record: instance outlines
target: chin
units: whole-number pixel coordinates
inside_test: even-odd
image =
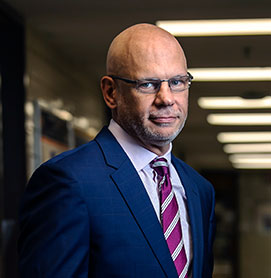
[[[180,131],[180,130],[179,130],[172,132],[160,132],[154,131],[143,134],[145,135],[142,141],[144,141],[156,146],[162,147],[167,145],[171,143],[178,135]]]
[[[161,125],[160,127],[156,128],[153,129],[153,133],[158,135],[162,138],[169,138],[176,137],[176,135],[177,133],[178,135],[182,128],[182,125],[177,125],[179,126],[173,125],[175,126],[169,125]]]
[[[166,127],[159,129],[153,130],[152,134],[156,137],[156,141],[159,146],[163,146],[168,144],[172,142],[179,134],[182,130],[184,126],[184,121],[182,124],[174,127],[170,127],[166,128]]]
[[[152,142],[153,147],[154,146],[161,147],[167,146],[173,141],[171,140],[166,140],[164,141],[158,141]]]

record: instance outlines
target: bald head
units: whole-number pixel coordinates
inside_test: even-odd
[[[137,76],[137,71],[140,67],[144,67],[148,71],[152,71],[153,67],[160,63],[160,66],[167,66],[166,64],[167,59],[175,59],[184,67],[183,71],[186,72],[186,60],[182,49],[176,38],[166,31],[154,25],[148,24],[138,24],[124,30],[113,40],[110,46],[107,57],[107,74],[111,74],[133,78],[140,78]]]

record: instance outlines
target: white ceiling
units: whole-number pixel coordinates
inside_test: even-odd
[[[158,0],[136,0],[132,1],[124,0],[112,1],[106,0],[102,1],[78,0],[49,0],[45,1],[29,0],[4,0],[24,16],[27,25],[34,29],[49,42],[59,48],[69,59],[82,68],[89,74],[98,79],[104,72],[104,68],[106,52],[112,38],[126,27],[135,23],[144,22],[155,23],[156,20],[167,19],[208,19],[231,18],[263,18],[270,17],[271,11],[271,0],[208,0],[202,1],[198,0],[190,1],[170,0],[166,1]],[[270,127],[218,127],[210,126],[206,121],[206,116],[209,112],[199,108],[196,102],[200,96],[209,96],[218,95],[222,96],[235,95],[242,95],[249,91],[253,91],[257,94],[271,94],[271,87],[270,82],[234,82],[224,83],[220,82],[212,83],[194,82],[190,91],[190,109],[189,118],[185,128],[175,144],[176,152],[183,155],[186,161],[199,169],[227,169],[231,168],[227,155],[223,153],[221,144],[217,142],[216,135],[219,131],[258,130],[270,130]],[[271,66],[271,36],[246,36],[244,37],[223,37],[183,38],[179,39],[187,55],[189,67],[252,67]]]

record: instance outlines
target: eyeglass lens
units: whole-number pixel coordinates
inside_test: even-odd
[[[157,93],[160,89],[162,81],[163,82],[168,82],[168,85],[173,92],[179,92],[188,89],[190,85],[191,81],[190,77],[188,76],[184,76],[180,77],[174,77],[167,80],[154,79],[148,80],[141,80],[137,81],[137,83],[136,88],[140,91],[144,93]]]

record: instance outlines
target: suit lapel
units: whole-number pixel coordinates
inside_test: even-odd
[[[197,189],[195,185],[195,181],[191,177],[192,173],[188,173],[186,169],[180,164],[174,156],[172,156],[172,161],[178,173],[184,187],[186,193],[187,201],[188,212],[190,221],[192,240],[193,256],[193,270],[192,268],[193,277],[201,277],[200,270],[202,268],[203,256],[203,228],[202,217],[201,204],[199,196]]]
[[[108,164],[116,170],[112,172],[111,176],[115,184],[130,210],[145,238],[164,272],[167,277],[176,277],[177,273],[169,252],[161,227],[151,202],[138,174],[127,156],[108,129],[104,128],[96,138],[96,140],[100,146],[105,156],[105,158]]]

